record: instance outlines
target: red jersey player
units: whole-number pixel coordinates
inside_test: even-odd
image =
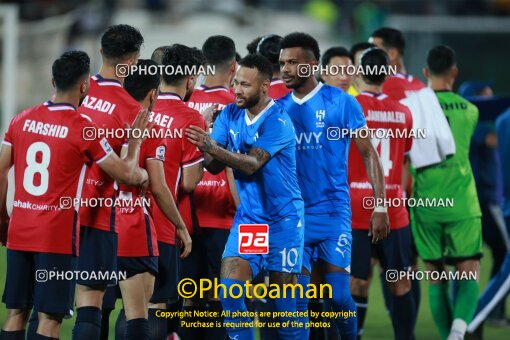
[[[9,311],[0,337],[24,338],[27,319],[32,308],[37,311],[39,320],[37,334],[46,338],[58,338],[62,319],[72,311],[74,296],[74,279],[59,279],[57,275],[76,271],[80,228],[78,212],[86,164],[95,163],[110,176],[122,182],[137,185],[147,180],[147,172],[137,167],[140,141],[131,140],[127,157],[123,161],[115,154],[106,139],[83,139],[84,132],[97,128],[90,118],[75,111],[88,90],[90,60],[86,53],[77,50],[65,53],[53,63],[53,85],[57,88],[54,100],[26,110],[13,118],[4,139],[0,155],[0,205],[5,211],[8,172],[11,166],[15,166],[15,194],[12,215],[9,224],[7,242],[7,274],[4,300]],[[147,112],[137,118],[133,127],[139,129],[147,123]]]
[[[198,183],[197,187],[193,192],[193,198],[194,206],[200,228],[201,227],[227,230],[227,237],[233,221],[233,217],[235,213],[236,205],[234,201],[237,196],[235,192],[235,184],[231,170],[228,169],[215,175],[205,171],[202,180]],[[195,89],[188,103],[190,107],[199,107],[204,109],[213,106],[217,111],[221,111],[224,107],[235,100],[235,96],[226,88],[222,86],[210,88],[203,85]],[[224,247],[219,247],[221,253]],[[219,261],[222,261],[220,256]]]
[[[196,82],[196,74],[169,74],[163,73],[159,96],[154,107],[151,119],[153,124],[167,130],[167,145],[165,155],[164,170],[166,182],[178,204],[181,215],[188,230],[193,230],[193,221],[189,196],[203,176],[203,155],[194,145],[187,141],[184,135],[184,129],[190,125],[196,124],[205,127],[205,122],[199,112],[191,108],[185,103],[190,97]],[[166,334],[168,328],[171,328],[170,333],[177,329],[173,326],[167,327],[167,322],[173,321],[155,317],[157,309],[180,310],[177,289],[177,284],[179,280],[179,248],[176,244],[176,232],[179,239],[183,240],[183,233],[181,228],[176,228],[163,213],[158,206],[153,206],[153,213],[157,234],[159,251],[158,272],[154,286],[154,290],[149,307],[149,317],[153,316],[161,321],[154,330],[160,334]],[[163,49],[162,64],[191,69],[204,63],[203,55],[199,50],[178,44]],[[155,51],[152,56],[158,56],[159,52]]]
[[[80,107],[79,111],[88,115],[98,126],[114,136],[108,139],[115,153],[120,154],[124,139],[117,133],[124,128],[125,124],[131,122],[136,113],[142,107],[122,87],[123,80],[125,75],[124,65],[130,66],[135,64],[139,56],[143,38],[139,31],[129,25],[115,25],[108,28],[102,36],[101,41],[101,52],[103,63],[99,73],[90,79],[90,91]],[[80,244],[82,251],[78,264],[78,270],[86,272],[95,272],[100,270],[104,272],[115,272],[117,268],[117,230],[115,230],[115,207],[94,206],[83,209],[80,214],[81,224]],[[101,310],[111,310],[114,306],[103,306],[103,297],[107,285],[117,284],[116,280],[106,280],[101,277],[90,277],[86,280],[80,278],[77,282],[77,291],[76,304],[78,313],[73,333],[74,340],[89,339],[98,339],[100,330],[96,321],[100,317]],[[83,198],[115,198],[114,182],[108,175],[93,165],[87,174],[84,185]]]
[[[153,292],[155,275],[158,271],[158,248],[156,230],[150,206],[145,199],[154,200],[159,208],[166,218],[175,223],[182,233],[184,246],[183,257],[191,251],[191,239],[180,216],[174,199],[165,179],[164,164],[166,149],[166,138],[164,138],[164,128],[157,126],[150,131],[154,134],[143,141],[140,151],[140,167],[145,168],[149,174],[150,192],[144,196],[140,196],[138,188],[123,185],[119,186],[119,198],[128,204],[116,207],[116,224],[119,230],[118,264],[119,270],[127,273],[127,279],[119,282],[127,324],[127,333],[138,338],[149,338],[149,322],[159,321],[155,314],[151,320],[147,320],[148,304]],[[130,75],[125,79],[124,87],[128,93],[146,109],[152,110],[157,98],[161,75],[139,72]],[[139,60],[138,65],[141,69],[157,65],[153,60]]]
[[[236,208],[237,195],[232,170],[228,168],[215,175],[205,170],[202,179],[193,193],[193,201],[200,228],[200,234],[194,237],[194,248],[190,257],[183,262],[183,276],[199,280],[205,278],[211,279],[220,278],[220,272],[221,258],[232,226]],[[237,68],[235,57],[235,45],[233,40],[225,36],[211,36],[203,43],[202,50],[208,65],[214,66],[216,72],[212,75],[206,75],[205,84],[194,90],[188,104],[191,107],[204,109],[211,106],[220,111],[227,105],[235,101],[235,95],[228,89]],[[210,310],[221,314],[221,302],[211,295],[208,297]],[[226,338],[227,334],[223,328],[214,328],[211,337],[217,338]],[[193,302],[186,300],[184,306],[190,306]],[[196,334],[186,334],[190,337],[199,338]],[[221,323],[221,317],[216,319]],[[189,333],[195,332],[190,329]]]
[[[406,73],[404,62],[405,41],[401,32],[392,28],[380,28],[374,32],[369,40],[382,49],[388,54],[390,65],[396,66],[398,74],[393,76],[388,76],[382,87],[382,91],[393,99],[399,101],[407,96],[406,92],[420,90],[426,86],[418,79]],[[403,176],[406,181],[405,190],[409,198],[411,196],[412,188],[412,180],[410,164],[410,160],[406,156],[405,165],[403,171]],[[416,309],[419,310],[420,296],[420,280],[412,280],[412,291],[416,304]],[[418,256],[414,241],[412,241],[412,267],[413,271],[417,271],[417,260]]]
[[[348,178],[350,189],[352,216],[352,235],[351,292],[359,307],[358,312],[358,335],[362,331],[368,298],[369,274],[371,270],[371,257],[377,257],[384,272],[409,270],[411,263],[411,238],[408,213],[403,201],[402,172],[404,165],[404,157],[411,147],[412,115],[407,107],[391,99],[380,90],[386,76],[366,73],[368,75],[357,75],[356,83],[360,93],[356,98],[363,108],[368,128],[377,132],[371,141],[378,152],[385,175],[386,189],[386,199],[391,201],[394,206],[383,208],[381,203],[376,202],[377,209],[387,209],[391,231],[387,238],[377,244],[371,244],[369,234],[373,205],[371,200],[372,190],[361,155],[354,145],[350,146],[348,169]],[[386,282],[390,292],[392,309],[391,314],[396,339],[409,339],[413,337],[414,325],[416,314],[414,299],[410,291],[411,286],[409,279],[397,277],[395,281]],[[362,53],[359,61],[361,67],[371,67],[376,66],[378,70],[388,65],[387,54],[380,48],[369,48]]]
[[[256,49],[256,53],[260,54],[264,56],[271,62],[273,69],[273,77],[271,81],[269,91],[268,93],[269,97],[275,100],[280,98],[284,96],[292,90],[287,88],[284,83],[282,79],[280,79],[280,74],[279,57],[280,51],[279,44],[282,38],[281,36],[273,34],[269,34],[260,38],[257,45]]]
[[[373,32],[369,41],[385,51],[389,57],[389,63],[396,68],[398,73],[387,77],[382,87],[382,92],[386,94],[392,99],[396,101],[399,101],[407,96],[405,92],[420,90],[426,86],[418,79],[406,73],[406,70],[403,59],[405,47],[405,41],[401,32],[395,29],[389,28],[381,28]]]

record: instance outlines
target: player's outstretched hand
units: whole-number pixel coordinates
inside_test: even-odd
[[[220,111],[218,108],[218,104],[214,104],[206,108],[202,113],[203,117],[206,122],[207,126],[211,128],[217,116]]]
[[[130,140],[132,140],[140,143],[146,138],[148,134],[146,132],[151,129],[153,124],[149,124],[149,113],[147,109],[142,109],[137,115],[131,127],[128,126],[127,128],[131,129]]]
[[[375,212],[372,214],[369,232],[369,236],[372,236],[372,243],[375,244],[382,240],[388,236],[390,232],[389,221],[388,214],[383,212]]]
[[[179,226],[181,227],[176,227],[176,231],[177,237],[181,240],[182,244],[182,250],[180,256],[181,259],[186,258],[190,253],[192,249],[192,241],[190,236],[185,226]]]
[[[213,143],[208,133],[198,126],[190,125],[185,131],[188,141],[197,146],[200,150],[205,152],[209,151],[212,147]]]

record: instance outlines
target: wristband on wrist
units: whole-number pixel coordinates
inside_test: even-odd
[[[387,213],[387,207],[381,206],[377,206],[374,208],[374,212],[381,213]]]

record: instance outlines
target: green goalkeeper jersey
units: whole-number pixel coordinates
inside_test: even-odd
[[[474,105],[458,95],[450,91],[437,91],[436,95],[447,119],[454,139],[456,150],[454,155],[435,165],[416,170],[413,182],[413,197],[418,198],[417,202],[436,202],[436,206],[416,204],[412,211],[415,217],[424,222],[451,222],[481,216],[479,204],[473,175],[469,160],[470,141],[478,121],[478,109]]]

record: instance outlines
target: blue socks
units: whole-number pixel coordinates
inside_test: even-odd
[[[149,340],[149,329],[148,320],[144,318],[139,318],[135,319],[127,320],[126,327],[125,340]]]
[[[291,313],[296,311],[296,299],[299,294],[297,290],[294,298],[292,298],[292,288],[288,288],[285,297],[284,296],[283,288],[280,292],[280,297],[273,299],[274,303],[275,311],[278,312]],[[299,320],[295,317],[286,316],[282,316],[277,320],[283,325],[279,327],[278,330],[279,339],[284,340],[295,340],[300,334],[300,330],[296,327],[292,327],[292,322]]]
[[[333,311],[345,313],[347,317],[338,317],[335,321],[340,334],[343,340],[356,340],[357,334],[357,328],[356,305],[350,294],[350,285],[349,281],[350,277],[349,273],[334,272],[336,273],[328,273],[324,275],[324,279],[325,283],[330,284],[332,288],[332,296],[331,303]]]
[[[88,306],[86,307],[82,307],[77,309],[77,315],[75,325],[73,329],[72,336],[73,340],[80,340],[99,339],[101,330],[101,310],[96,307]]]
[[[234,317],[234,312],[248,312],[245,303],[246,292],[244,290],[244,284],[245,282],[228,278],[221,278],[220,283],[226,286],[226,293],[222,286],[219,293],[222,306],[224,311],[229,311],[228,316],[225,316],[224,321],[226,323],[238,324],[245,323],[249,323],[252,321],[250,317],[237,315]],[[238,340],[254,340],[254,331],[253,327],[244,327],[246,328],[238,327],[226,327],[228,333],[230,338]],[[238,284],[243,291],[241,297],[235,299],[231,297],[229,293],[230,289],[234,284]],[[238,288],[234,288],[232,292],[235,296],[239,294]]]
[[[298,333],[300,339],[308,339],[310,334],[310,328],[304,326],[309,322],[309,317],[301,317],[296,320],[303,323],[303,328],[298,329]],[[296,308],[298,312],[308,312],[308,299],[306,296],[300,297],[302,296],[296,296]],[[306,292],[308,286],[306,285],[310,284],[310,276],[301,274],[298,275],[297,283],[303,287],[303,291]]]

